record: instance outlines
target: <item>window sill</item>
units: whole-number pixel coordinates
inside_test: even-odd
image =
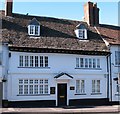
[[[80,42],[81,41],[88,42],[89,40],[87,38],[79,37],[78,36]]]
[[[50,69],[50,67],[17,67],[20,68],[29,68],[40,69]]]
[[[92,70],[103,70],[100,68],[74,68],[77,69],[84,69],[87,70],[85,69]]]
[[[40,37],[40,35],[38,34],[29,34],[30,38],[33,37]]]
[[[114,65],[114,67],[120,67],[120,65]]]
[[[30,95],[16,95],[19,96],[50,96],[50,94],[35,94],[37,95],[33,94],[34,95],[30,94],[32,95],[28,94]]]
[[[83,94],[73,94],[76,95],[86,95],[86,93],[81,93]]]
[[[103,93],[91,93],[91,95],[101,95]]]
[[[120,96],[120,93],[115,93],[115,96]]]

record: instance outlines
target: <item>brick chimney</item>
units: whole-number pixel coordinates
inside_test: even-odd
[[[12,12],[13,4],[13,0],[6,0],[5,7],[5,15],[8,16],[12,16]]]
[[[95,4],[91,2],[87,2],[84,6],[84,21],[88,23],[88,25],[93,26],[98,26],[99,24],[99,8],[97,8],[97,3],[95,3]]]

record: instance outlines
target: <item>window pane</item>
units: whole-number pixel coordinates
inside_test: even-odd
[[[38,56],[35,56],[35,67],[38,67]]]
[[[88,60],[89,59],[85,58],[85,68],[88,68]]]
[[[29,80],[29,83],[32,84],[33,84],[33,80]]]
[[[20,95],[23,94],[23,85],[19,85],[19,93]]]
[[[19,80],[19,84],[23,84],[23,80],[21,80],[23,79]]]
[[[37,84],[38,84],[38,80],[35,80],[34,83]]]
[[[76,58],[76,67],[79,68],[79,58]]]
[[[92,93],[100,93],[100,80],[92,80]]]
[[[89,68],[92,68],[92,59],[89,59]]]
[[[40,67],[43,67],[43,56],[40,56]]]
[[[24,84],[28,84],[28,80],[26,80],[28,79],[24,80]]]
[[[120,51],[115,51],[115,63],[116,65],[120,65]]]
[[[81,92],[81,93],[85,93],[85,84],[84,80],[79,81],[81,82],[81,88],[80,86]]]
[[[36,27],[35,25],[35,35],[38,35],[39,31],[37,30],[39,30],[37,25]]]
[[[80,81],[78,80],[76,80],[76,93],[80,93]]]
[[[34,94],[38,94],[38,85],[34,85]]]
[[[40,84],[43,84],[43,80],[40,80]]]
[[[85,81],[83,80],[76,80],[76,93],[80,94],[85,93]]]
[[[96,92],[100,93],[100,80],[97,80],[97,91]]]
[[[92,80],[92,93],[95,93],[95,80]]]
[[[45,85],[44,88],[44,93],[47,94],[48,92],[48,85]]]
[[[40,85],[40,94],[43,94],[43,85]]]
[[[93,59],[93,68],[96,68],[96,59]]]
[[[97,68],[100,68],[100,59],[97,59]]]
[[[80,58],[80,67],[83,68],[84,66],[84,59],[82,58]]]
[[[47,84],[48,84],[48,80],[45,80],[44,83]]]
[[[28,94],[28,85],[24,85],[24,94]]]
[[[45,56],[45,67],[48,67],[48,58],[49,57]]]
[[[19,56],[19,66],[22,67],[23,67],[23,56]]]
[[[120,93],[118,92],[120,92],[119,87],[120,89],[119,84],[117,84],[116,87],[116,92]]]
[[[30,26],[30,34],[34,34],[34,26]]]
[[[29,88],[29,93],[32,94],[33,94],[33,85],[30,85]]]
[[[30,56],[30,67],[33,67],[33,56]]]
[[[30,57],[26,56],[25,57],[25,67],[28,67],[29,65],[29,59],[28,58]]]
[[[82,35],[83,33],[83,40],[85,37],[85,32],[84,29]]]
[[[2,65],[2,53],[0,53],[0,65]]]
[[[82,38],[83,38],[83,30],[79,30],[79,37]]]

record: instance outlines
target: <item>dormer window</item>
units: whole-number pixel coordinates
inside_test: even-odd
[[[85,30],[81,29],[79,31],[79,38],[84,39],[85,39]]]
[[[41,35],[39,34],[40,32],[40,27],[35,25],[29,25],[29,30],[30,28],[29,35],[33,35],[37,36]]]
[[[28,28],[28,34],[34,36],[40,36],[40,25],[38,21],[37,22],[36,18],[33,18],[31,22],[29,23]]]
[[[80,39],[84,39],[82,40],[87,39],[87,30],[84,24],[81,24],[77,26],[75,32],[76,36]]]

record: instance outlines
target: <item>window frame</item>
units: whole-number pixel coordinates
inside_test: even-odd
[[[100,94],[101,92],[101,80],[99,79],[93,79],[92,82],[92,94]],[[94,84],[93,86],[93,82],[94,80]],[[98,82],[99,80],[99,84]]]
[[[115,51],[115,66],[120,66],[120,51]]]
[[[29,25],[28,28],[28,34],[34,36],[40,36],[40,25]],[[36,34],[36,27],[38,29]],[[31,34],[31,30],[33,30],[32,32]],[[31,29],[32,28],[34,29]]]
[[[87,36],[87,29],[79,29],[79,28],[75,30],[75,33],[77,37],[81,40],[87,40],[88,39]]]
[[[19,55],[19,59],[18,68],[49,68],[49,56],[45,55]]]
[[[41,95],[46,95],[50,94],[49,84],[49,80],[47,79],[31,79],[32,78],[28,79],[18,79],[18,95],[21,96],[30,96],[28,95],[32,96],[30,95],[34,96]],[[43,87],[43,93],[40,92],[40,88],[41,84]],[[43,83],[40,83],[40,80],[42,80]],[[22,83],[20,83],[20,80],[22,80]],[[36,80],[37,80],[37,84],[36,81]],[[46,81],[46,80],[47,80],[47,84]],[[47,85],[47,89],[46,87]],[[31,82],[33,83],[30,83]]]
[[[79,29],[78,34],[79,38],[82,39],[87,39],[87,30],[85,29]]]
[[[85,80],[83,79],[77,79],[76,82],[76,94],[86,94],[85,86]],[[82,83],[83,81],[84,83]]]
[[[80,57],[76,57],[76,68],[81,69],[100,69],[101,71],[101,59],[99,58],[92,58]]]

